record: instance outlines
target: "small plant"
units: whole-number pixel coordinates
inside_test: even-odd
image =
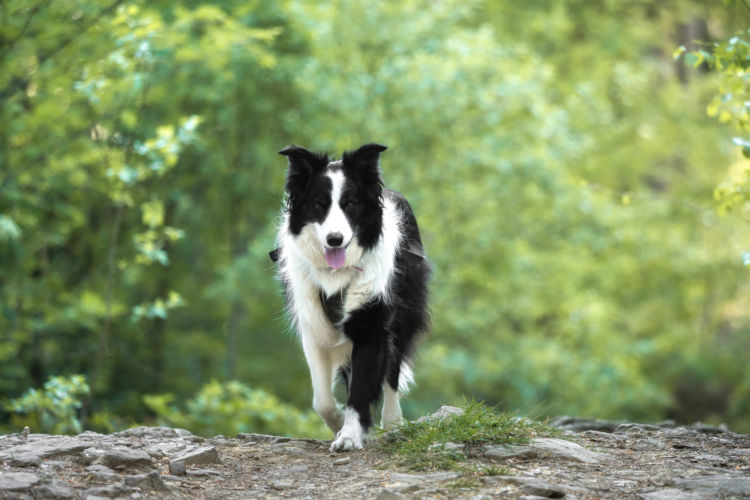
[[[483,444],[514,443],[525,443],[537,436],[554,434],[557,432],[546,424],[510,414],[499,412],[481,402],[472,400],[464,405],[463,413],[450,415],[445,418],[427,418],[412,422],[407,422],[396,428],[383,434],[382,439],[377,442],[376,448],[385,453],[394,457],[398,465],[414,470],[446,469],[465,470],[459,463],[466,458],[466,452],[472,448]],[[481,475],[491,475],[489,469]]]
[[[476,470],[476,473],[481,476],[489,476],[504,475],[508,475],[510,471],[507,467],[483,466]]]
[[[175,397],[171,394],[149,395],[144,396],[144,402],[157,416],[157,423],[174,427],[181,427],[200,435],[210,436],[218,434],[233,436],[239,433],[252,432],[307,437],[330,438],[331,434],[318,416],[309,410],[304,412],[279,400],[276,396],[258,388],[252,388],[238,381],[221,382],[214,380],[201,388],[197,395],[186,403],[184,410],[175,405]]]
[[[78,412],[82,405],[82,399],[90,395],[90,389],[83,375],[74,375],[69,377],[59,376],[50,377],[41,390],[30,388],[19,398],[11,401],[6,405],[6,409],[15,414],[12,418],[13,424],[18,427],[28,426],[35,432],[58,434],[76,434],[82,432],[82,426],[78,416]]]

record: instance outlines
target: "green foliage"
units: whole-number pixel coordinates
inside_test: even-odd
[[[253,432],[300,437],[330,438],[330,434],[320,418],[312,411],[302,412],[295,408],[283,403],[275,396],[261,389],[254,389],[237,381],[222,383],[214,380],[201,388],[197,395],[186,403],[185,410],[181,410],[173,405],[174,399],[173,394],[149,395],[144,397],[145,404],[155,412],[160,424],[189,429],[197,434],[207,436],[221,435],[235,436],[239,433]]]
[[[84,376],[80,375],[66,376],[52,376],[44,384],[42,389],[29,389],[19,398],[12,400],[4,407],[12,413],[11,422],[15,429],[20,429],[27,425],[34,433],[67,434],[77,434],[83,430],[79,416],[83,399],[90,397],[90,389]]]
[[[675,58],[683,57],[685,64],[697,68],[704,63],[718,75],[718,85],[716,94],[708,105],[706,111],[708,115],[715,118],[721,123],[731,124],[735,130],[742,134],[750,134],[750,42],[750,30],[738,34],[723,42],[707,44],[705,49],[687,52],[684,46],[680,46],[675,52]],[[714,195],[721,211],[725,212],[750,200],[750,184],[747,159],[750,158],[750,140],[745,137],[732,137],[732,142],[742,153],[743,158],[736,161],[729,170],[729,177],[716,188]]]
[[[466,458],[463,450],[456,450],[451,447],[445,447],[447,443],[464,444],[466,448],[474,445],[524,443],[535,437],[545,436],[555,434],[554,430],[546,424],[509,414],[499,412],[483,403],[472,400],[463,405],[463,413],[450,415],[445,418],[425,418],[420,421],[406,422],[396,428],[385,433],[380,440],[376,441],[376,448],[385,453],[400,466],[414,470],[447,469],[460,468],[460,461]],[[495,474],[497,470],[491,469],[484,472],[487,476]]]

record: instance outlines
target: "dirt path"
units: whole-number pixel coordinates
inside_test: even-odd
[[[640,498],[651,499],[750,498],[750,437],[707,426],[673,427],[560,418],[557,423],[564,430],[566,439],[541,439],[520,447],[491,446],[478,449],[457,449],[467,454],[466,466],[476,471],[415,473],[392,467],[393,459],[373,449],[344,453],[330,453],[329,442],[246,434],[231,439],[222,437],[204,439],[178,429],[140,427],[108,436],[87,432],[75,437],[13,434],[0,437],[0,498],[207,498],[211,499],[288,497],[301,498],[374,498],[387,499],[410,498]]]

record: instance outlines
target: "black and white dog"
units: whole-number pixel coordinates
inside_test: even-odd
[[[312,379],[314,408],[336,435],[330,450],[361,449],[372,425],[370,408],[383,394],[382,425],[386,429],[400,422],[402,417],[399,399],[412,379],[409,356],[417,338],[428,324],[427,289],[430,267],[424,254],[416,220],[408,202],[397,192],[384,188],[378,165],[379,154],[387,148],[377,144],[367,144],[335,161],[297,146],[288,146],[278,153],[288,157],[289,165],[285,188],[287,196],[276,248],[270,256],[279,262],[279,276],[284,285],[289,315],[300,337]],[[333,378],[337,371],[348,388],[348,400],[343,415],[336,403],[332,391]]]

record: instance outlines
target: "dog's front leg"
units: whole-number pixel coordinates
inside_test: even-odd
[[[343,424],[343,417],[336,404],[332,389],[333,366],[329,350],[322,348],[312,339],[303,336],[302,340],[304,353],[309,367],[313,389],[313,407],[335,434],[339,432]]]
[[[331,446],[331,451],[359,449],[363,448],[368,432],[372,425],[370,407],[379,397],[385,376],[386,358],[388,339],[384,323],[386,314],[382,302],[376,301],[352,313],[344,326],[344,332],[352,342],[351,367],[351,379],[343,426],[337,435]]]

